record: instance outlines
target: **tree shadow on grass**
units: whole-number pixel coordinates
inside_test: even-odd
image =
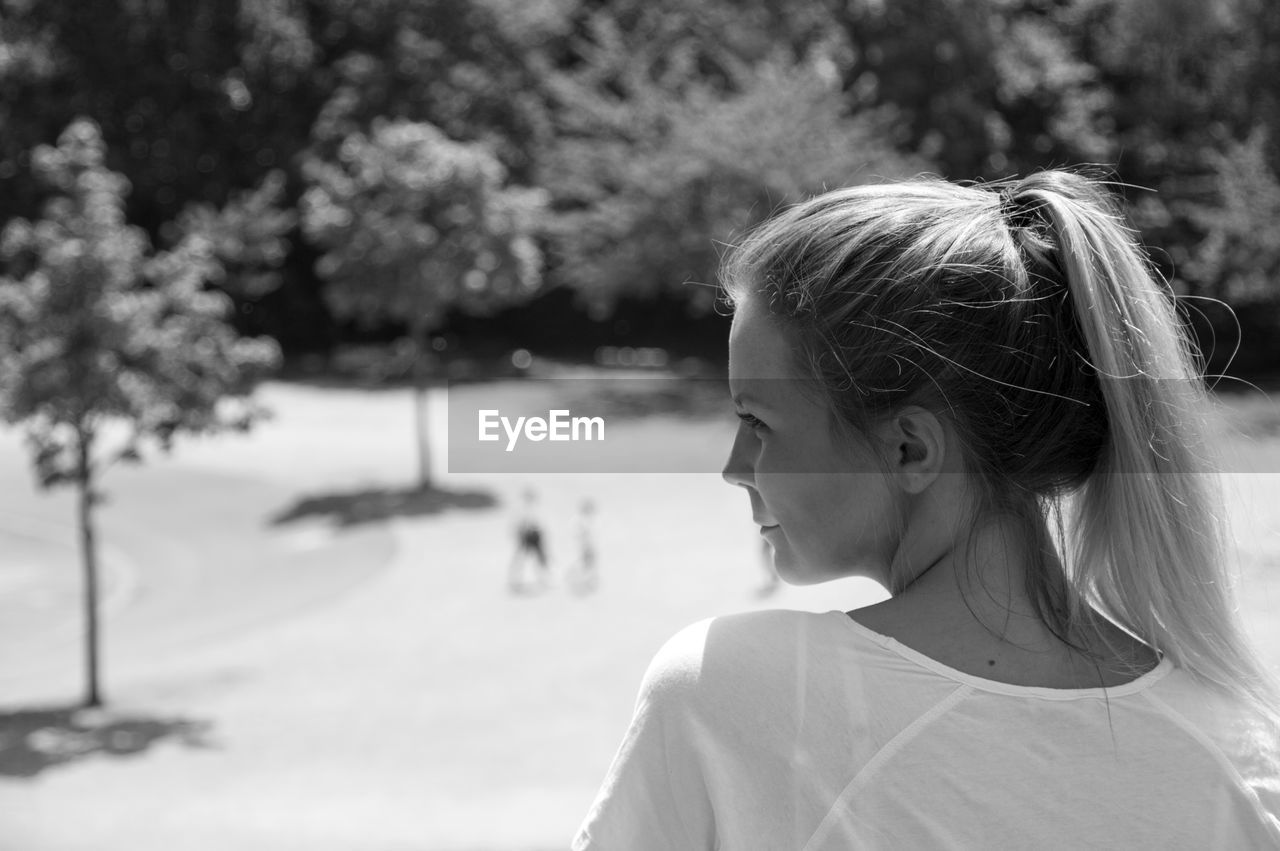
[[[31,778],[50,768],[78,761],[96,754],[125,757],[141,754],[160,741],[175,740],[189,747],[206,749],[214,746],[207,737],[212,723],[179,718],[160,718],[138,713],[74,708],[47,708],[0,713],[0,777]]]
[[[327,518],[339,526],[352,526],[386,520],[395,517],[412,517],[438,514],[450,510],[482,510],[496,507],[497,501],[491,493],[483,491],[456,491],[414,487],[402,489],[374,488],[350,492],[322,494],[304,497],[271,518],[272,525],[282,525],[306,519]]]

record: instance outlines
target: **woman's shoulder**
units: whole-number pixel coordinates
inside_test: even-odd
[[[832,612],[818,613],[792,610],[772,609],[744,612],[707,618],[684,627],[667,640],[655,657],[655,661],[687,670],[691,665],[720,664],[736,664],[754,660],[771,658],[799,646],[838,640],[841,633],[837,621],[844,613]]]
[[[646,689],[706,701],[722,696],[776,691],[779,687],[793,690],[799,678],[817,682],[838,677],[834,670],[829,678],[823,672],[830,667],[847,667],[850,662],[848,651],[850,641],[857,642],[848,629],[842,612],[817,613],[788,610],[761,610],[708,618],[685,627],[669,639],[654,657],[645,676]]]
[[[815,613],[783,610],[768,610],[711,618],[689,626],[672,637],[655,656],[642,689],[642,706],[674,730],[681,730],[703,750],[716,749],[706,737],[749,755],[741,759],[767,758],[790,759],[797,749],[814,748],[813,759],[828,751],[868,759],[895,733],[955,690],[955,684],[918,667],[856,628],[844,612]]]

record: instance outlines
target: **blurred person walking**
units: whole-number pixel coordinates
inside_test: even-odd
[[[551,583],[550,569],[544,539],[544,529],[538,511],[538,497],[535,489],[527,488],[522,492],[520,512],[515,525],[516,547],[508,567],[508,585],[511,593],[519,594],[534,590],[545,590]],[[530,561],[535,565],[536,578],[532,586],[527,580],[527,568]]]
[[[576,521],[576,535],[578,547],[578,558],[568,572],[567,577],[571,587],[577,593],[585,595],[597,590],[599,583],[597,560],[593,526],[593,517],[595,513],[595,503],[590,499],[585,499],[580,503]]]

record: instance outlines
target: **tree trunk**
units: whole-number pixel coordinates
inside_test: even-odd
[[[93,436],[91,432],[78,427],[78,468],[77,473],[78,513],[81,541],[81,550],[85,587],[85,642],[87,683],[85,703],[86,708],[100,707],[103,703],[99,685],[99,630],[98,611],[99,595],[95,535],[92,513],[94,499],[92,466],[90,461]]]
[[[414,396],[413,400],[415,413],[415,426],[418,455],[419,489],[425,491],[431,487],[431,473],[429,436],[428,413],[426,409],[427,391],[424,378],[415,375]]]
[[[415,428],[418,456],[419,488],[426,492],[431,486],[431,470],[428,413],[426,406],[430,377],[430,360],[428,335],[425,324],[413,328],[412,333],[414,349],[414,359],[413,368]]]

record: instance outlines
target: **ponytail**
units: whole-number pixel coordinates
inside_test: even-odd
[[[1100,379],[1109,435],[1095,468],[1065,508],[1070,538],[1061,542],[1068,580],[1083,596],[1120,625],[1195,676],[1246,699],[1273,719],[1277,719],[1277,685],[1248,642],[1235,610],[1233,590],[1226,569],[1226,533],[1220,480],[1209,464],[1208,416],[1211,408],[1190,343],[1183,332],[1170,294],[1161,290],[1151,268],[1106,195],[1086,179],[1064,172],[1047,172],[1027,178],[1011,191],[1007,204],[1020,211],[1034,211],[1047,228],[1092,367]]]

